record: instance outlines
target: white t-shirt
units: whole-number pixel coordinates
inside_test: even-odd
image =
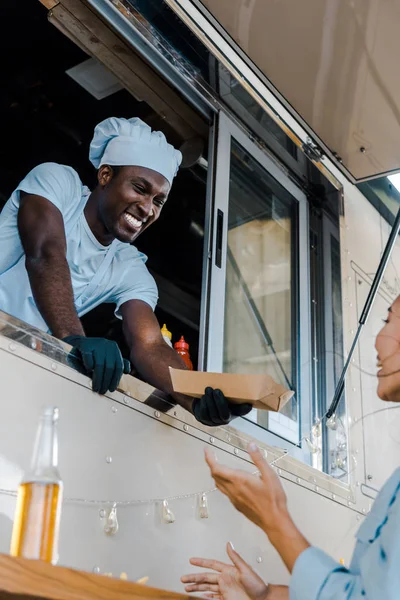
[[[80,317],[101,303],[116,303],[115,315],[120,318],[120,308],[123,303],[133,299],[145,301],[154,311],[158,298],[157,285],[145,266],[147,257],[129,244],[114,240],[110,246],[105,247],[98,242],[87,223],[83,210],[89,196],[90,192],[81,182],[75,169],[54,163],[44,163],[34,168],[21,182],[13,193],[0,214],[0,309],[28,323],[45,331],[49,331],[48,327],[39,312],[34,301],[25,264],[25,257],[18,230],[17,219],[20,197],[20,191],[44,197],[55,205],[60,211],[63,217],[67,243],[67,260],[69,265],[77,313]],[[98,277],[107,265],[105,273]]]

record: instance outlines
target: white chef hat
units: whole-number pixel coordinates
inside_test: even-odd
[[[95,129],[89,152],[89,158],[96,169],[106,164],[112,166],[137,166],[149,168],[163,175],[171,184],[178,170],[182,160],[181,152],[168,143],[163,133],[159,131],[154,131],[139,118],[130,118],[130,119],[111,117],[98,124]]]

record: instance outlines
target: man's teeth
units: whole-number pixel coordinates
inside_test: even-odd
[[[126,219],[130,225],[131,224],[133,227],[137,228],[141,227],[143,222],[137,219],[130,214],[126,212],[124,214]]]

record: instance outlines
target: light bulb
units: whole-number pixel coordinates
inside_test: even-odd
[[[164,500],[162,506],[162,517],[165,523],[170,524],[174,523],[175,521],[175,517],[173,513],[170,509],[167,500]]]
[[[326,421],[326,425],[329,429],[334,431],[337,430],[339,423],[335,413]]]
[[[344,470],[346,469],[347,457],[344,457],[338,456],[336,460],[336,465],[338,469]]]
[[[312,431],[311,431],[313,439],[314,438],[316,438],[320,437],[322,432],[321,427],[321,420],[319,419],[317,419],[313,427],[312,426]]]
[[[204,519],[209,517],[208,502],[207,497],[205,493],[204,493],[200,495],[199,506],[199,514],[200,518]]]
[[[316,454],[320,452],[320,451],[319,447],[315,444],[307,437],[306,436],[305,441],[307,446],[309,450],[312,454]]]
[[[119,526],[117,516],[117,506],[115,502],[113,506],[114,507],[112,507],[106,520],[106,522],[104,527],[104,531],[108,536],[114,535],[118,532]]]

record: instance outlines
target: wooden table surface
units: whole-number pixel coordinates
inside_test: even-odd
[[[129,600],[146,600],[158,598],[164,600],[183,600],[189,597],[180,594],[152,588],[142,585],[108,577],[61,567],[55,567],[43,562],[10,557],[0,553],[0,600],[11,600],[22,599],[31,600],[35,598],[57,600]]]

